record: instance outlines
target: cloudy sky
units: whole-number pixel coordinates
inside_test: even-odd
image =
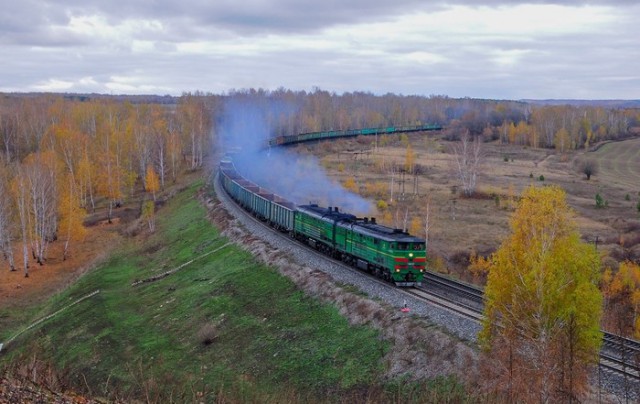
[[[640,2],[633,0],[549,1],[463,0],[179,0],[4,0],[0,13],[0,91],[95,92],[117,94],[176,94],[197,90],[223,93],[232,89],[253,88],[310,90],[316,87],[335,92],[362,91],[409,94],[508,99],[539,98],[640,99]]]

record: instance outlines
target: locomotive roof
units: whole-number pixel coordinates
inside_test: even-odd
[[[357,219],[357,221],[350,226],[356,232],[380,239],[390,242],[424,243],[425,240],[411,235],[399,229],[396,229],[381,225],[371,221],[364,222],[364,219]]]
[[[334,222],[339,220],[344,221],[352,221],[356,220],[356,216],[352,214],[340,212],[337,208],[328,207],[330,208],[321,207],[315,204],[311,204],[309,205],[300,205],[296,208],[300,211],[320,219],[327,220]]]

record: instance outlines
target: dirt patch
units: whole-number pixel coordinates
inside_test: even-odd
[[[113,224],[96,226],[88,231],[84,241],[71,243],[66,261],[62,259],[64,246],[64,242],[59,240],[50,244],[45,264],[41,266],[30,256],[29,267],[29,277],[25,278],[23,269],[11,273],[5,260],[1,262],[2,266],[0,270],[0,307],[11,309],[29,306],[45,300],[52,295],[70,285],[82,274],[108,255],[111,250],[119,245],[121,238],[118,234],[118,226]],[[14,251],[17,267],[21,263],[22,255],[21,245],[16,245]]]

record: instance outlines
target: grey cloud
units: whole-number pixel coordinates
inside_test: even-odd
[[[367,58],[344,49],[286,49],[286,34],[309,33],[332,25],[377,22],[416,10],[443,8],[444,2],[424,6],[421,1],[392,2],[379,0],[348,2],[331,1],[302,4],[293,0],[235,2],[193,1],[119,1],[75,0],[55,3],[33,1],[17,2],[10,11],[0,11],[0,35],[5,63],[0,66],[0,91],[33,91],[40,85],[52,81],[73,83],[69,91],[179,94],[184,91],[198,90],[224,92],[230,89],[251,87],[309,89],[315,86],[337,92],[362,90],[382,94],[388,92],[408,94],[446,94],[453,97],[514,98],[637,98],[640,85],[640,48],[637,44],[636,18],[616,22],[614,32],[553,36],[546,34],[544,38],[483,38],[481,42],[465,43],[465,37],[453,45],[446,37],[428,38],[401,38],[390,40],[375,58]],[[71,16],[99,14],[115,25],[126,19],[144,18],[161,21],[164,31],[136,30],[136,39],[152,40],[152,49],[141,53],[132,52],[126,38],[122,43],[97,43],[98,39],[51,27],[65,26]],[[175,54],[178,42],[244,36],[260,36],[267,33],[283,34],[283,49],[244,54]],[[497,51],[509,51],[515,49],[526,49],[519,62],[511,66],[499,66],[491,57]],[[436,63],[411,63],[403,61],[403,56],[414,51],[427,51],[442,56],[443,60]],[[628,5],[636,2],[603,0],[591,4]],[[585,4],[578,1],[529,1],[526,3]],[[515,4],[496,0],[481,2],[485,5]],[[632,15],[640,16],[640,7],[623,9]],[[479,5],[474,1],[458,1],[454,4]],[[53,47],[45,52],[33,47]]]

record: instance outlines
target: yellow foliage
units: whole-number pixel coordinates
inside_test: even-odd
[[[476,252],[473,250],[469,258],[470,262],[469,269],[471,273],[475,276],[480,277],[488,274],[491,264],[490,259],[480,256],[478,256]]]
[[[432,256],[434,257],[430,257],[430,262],[429,267],[436,272],[446,274],[450,273],[449,272],[446,263],[442,257],[440,256]]]
[[[364,196],[378,199],[382,199],[386,196],[388,191],[387,184],[380,182],[376,182],[370,181],[365,184]]]
[[[385,211],[388,207],[388,205],[386,201],[382,200],[378,200],[376,204],[378,210],[383,211]]]
[[[360,190],[359,189],[358,185],[357,185],[354,177],[348,177],[343,183],[344,188],[352,192],[356,193]]]
[[[614,311],[628,315],[628,322],[623,326],[629,334],[633,335],[637,338],[640,337],[640,265],[627,261],[621,263],[616,274],[612,275],[611,269],[606,269],[601,283],[603,292],[613,303],[618,309]]]
[[[160,186],[159,179],[154,169],[150,164],[147,167],[145,179],[146,191],[152,193],[155,199],[155,193],[159,190]]]
[[[152,233],[155,229],[155,203],[152,201],[145,201],[142,206],[142,210],[141,215],[143,219],[147,222],[149,229]]]
[[[413,172],[414,167],[415,163],[415,153],[414,153],[410,144],[407,144],[405,159],[404,169],[408,172]]]
[[[510,223],[511,233],[485,263],[482,259],[474,258],[476,268],[489,268],[487,285],[485,289],[485,318],[480,336],[481,343],[496,356],[508,361],[528,364],[513,373],[514,383],[523,383],[522,397],[550,388],[542,375],[534,370],[555,366],[571,371],[575,382],[580,377],[586,378],[586,370],[596,356],[601,344],[600,321],[602,310],[602,297],[596,286],[599,280],[600,259],[594,247],[581,241],[567,204],[564,191],[558,187],[531,187],[525,190]],[[551,352],[572,345],[572,362],[568,366],[562,355],[532,356],[527,352]],[[509,369],[509,363],[503,363],[504,369]],[[585,384],[586,380],[582,380],[576,386]],[[562,387],[553,385],[552,389],[556,390]],[[506,353],[507,346],[514,348]]]
[[[409,228],[409,233],[412,235],[419,237],[422,232],[423,235],[424,231],[421,219],[418,217],[413,217],[410,223]]]

